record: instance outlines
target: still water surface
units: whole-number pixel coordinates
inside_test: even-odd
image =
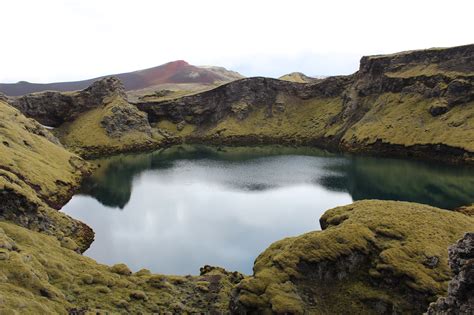
[[[260,147],[240,148],[216,148],[200,146],[178,146],[156,152],[136,155],[123,155],[96,161],[100,166],[97,172],[85,182],[81,190],[62,210],[91,226],[96,233],[95,241],[84,254],[104,263],[111,264],[125,262],[133,271],[146,267],[156,273],[177,274],[197,274],[201,265],[210,264],[251,274],[254,258],[273,242],[286,237],[320,229],[319,218],[327,209],[362,199],[384,199],[414,201],[449,209],[474,202],[474,169],[403,160],[345,156],[332,154],[312,148]]]

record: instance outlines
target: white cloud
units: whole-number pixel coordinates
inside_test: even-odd
[[[171,60],[184,59],[194,64],[209,64],[226,66],[250,75],[277,75],[296,70],[312,74],[335,74],[352,72],[363,54],[388,53],[402,50],[474,43],[471,18],[474,7],[472,0],[444,1],[415,1],[411,0],[385,1],[366,0],[356,1],[244,1],[184,1],[108,0],[98,1],[20,0],[0,2],[2,39],[0,62],[0,81],[14,81],[21,80],[38,81],[71,80],[155,66]]]

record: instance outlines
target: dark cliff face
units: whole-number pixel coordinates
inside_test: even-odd
[[[464,237],[449,248],[449,265],[453,272],[454,276],[449,285],[447,297],[440,298],[434,303],[430,305],[427,314],[431,315],[440,314],[472,314],[474,307],[474,233],[465,233]]]
[[[328,97],[341,96],[344,100],[344,110],[343,117],[355,120],[361,116],[360,104],[364,97],[388,93],[416,93],[433,100],[433,105],[430,112],[433,116],[444,114],[454,106],[474,100],[474,44],[446,49],[435,49],[400,53],[392,55],[362,57],[360,65],[360,70],[354,75],[342,77],[330,77],[316,83],[306,84],[295,83],[260,77],[244,79],[230,83],[209,91],[177,99],[158,102],[141,102],[136,104],[140,110],[147,112],[152,123],[166,118],[176,122],[186,120],[194,124],[213,123],[232,113],[231,105],[236,102],[244,102],[250,106],[270,105],[277,103],[276,97],[278,93],[303,99],[315,97]]]
[[[339,98],[341,105],[336,113],[324,116],[324,106],[314,111],[306,111],[314,119],[325,116],[324,121],[318,121],[319,126],[324,125],[324,130],[332,130],[324,134],[318,126],[311,130],[303,115],[291,121],[294,134],[300,132],[305,134],[304,142],[309,144],[318,143],[354,152],[379,153],[390,156],[398,155],[425,158],[433,157],[454,162],[473,160],[472,147],[468,141],[458,141],[453,138],[469,138],[471,103],[474,99],[474,44],[460,47],[404,52],[391,55],[362,57],[359,72],[349,76],[331,77],[309,84],[289,82],[259,77],[236,81],[206,92],[171,100],[151,102],[140,102],[135,105],[147,113],[151,123],[170,121],[175,124],[190,124],[196,127],[193,136],[186,136],[189,141],[210,141],[231,144],[236,138],[251,144],[256,138],[260,142],[278,142],[278,133],[285,133],[286,142],[292,141],[290,132],[282,131],[280,122],[298,111],[298,104],[308,101],[329,102],[329,98]],[[242,128],[238,129],[227,124],[218,130],[226,130],[233,137],[227,138],[221,134],[210,134],[206,131],[229,120],[237,119],[242,122]],[[274,134],[258,134],[259,127],[275,117]],[[253,119],[254,125],[250,128],[246,118],[263,109],[266,113],[263,118]],[[421,123],[425,127],[418,131],[412,127]],[[287,111],[288,105],[292,105],[292,112]],[[277,112],[286,113],[278,116]]]
[[[359,72],[349,76],[331,77],[311,83],[297,83],[260,77],[237,80],[208,91],[169,100],[139,102],[134,104],[139,110],[148,114],[148,121],[158,126],[158,132],[167,138],[170,134],[172,139],[221,144],[290,143],[317,145],[350,151],[392,156],[413,156],[423,158],[434,158],[456,162],[463,161],[474,162],[474,147],[471,140],[474,121],[471,114],[474,97],[474,45],[406,52],[390,55],[362,57]],[[118,79],[108,78],[97,82],[85,90],[68,93],[46,92],[11,99],[10,102],[27,116],[36,119],[43,124],[55,127],[75,119],[82,113],[103,104],[104,99],[116,93],[123,94],[123,88]],[[186,133],[179,133],[188,125]]]
[[[440,71],[448,72],[453,71],[469,74],[474,73],[474,57],[473,55],[474,45],[467,45],[450,48],[433,49],[410,51],[390,55],[370,56],[362,56],[359,73],[368,74],[374,76],[378,76],[384,73],[391,72],[396,72],[407,69],[411,66],[428,65],[437,65]]]
[[[245,118],[251,108],[266,106],[270,112],[273,106],[278,106],[280,102],[276,97],[280,94],[305,100],[315,97],[334,97],[340,95],[353,79],[350,75],[346,77],[332,77],[318,83],[308,84],[291,82],[262,77],[258,77],[243,79],[226,84],[212,90],[172,100],[157,102],[140,102],[136,104],[139,109],[146,112],[151,123],[166,119],[177,123],[183,121],[199,125],[206,125],[213,124],[230,115],[237,114],[241,119]],[[241,108],[237,108],[239,103],[246,104]]]
[[[446,49],[434,49],[406,52],[390,55],[361,57],[360,70],[355,74],[355,79],[351,88],[344,93],[345,103],[345,116],[353,116],[360,107],[361,99],[367,96],[377,95],[383,93],[400,93],[404,94],[415,93],[433,101],[430,111],[431,115],[436,116],[444,114],[454,106],[474,100],[474,44]]]
[[[77,92],[63,93],[50,91],[32,94],[10,99],[8,102],[18,109],[26,116],[35,119],[42,124],[49,126],[56,127],[67,121],[71,121],[84,112],[101,105],[108,96],[119,95],[125,97],[125,93],[121,81],[114,77],[108,77],[95,82],[90,86],[83,90]]]

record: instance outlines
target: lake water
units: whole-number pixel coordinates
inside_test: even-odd
[[[362,199],[383,199],[413,201],[449,209],[474,202],[474,169],[414,161],[336,155],[312,148],[261,147],[235,148],[217,148],[201,146],[177,146],[147,154],[123,155],[95,161],[101,167],[83,185],[80,191],[62,210],[91,226],[97,234],[95,240],[85,254],[103,263],[112,264],[123,262],[135,271],[145,267],[157,273],[174,274],[197,274],[201,266],[208,264],[251,274],[254,259],[272,243],[280,239],[320,229],[319,218],[327,209]]]

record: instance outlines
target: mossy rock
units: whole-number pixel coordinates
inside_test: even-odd
[[[451,275],[447,263],[447,248],[466,232],[474,230],[474,218],[455,212],[413,203],[374,200],[357,202],[353,204],[328,210],[321,218],[322,231],[311,232],[297,237],[289,238],[274,243],[256,259],[253,277],[244,279],[237,287],[234,311],[246,311],[303,314],[383,313],[414,314],[422,313],[437,296],[445,293]]]
[[[134,106],[129,103],[121,95],[115,95],[104,100],[103,104],[82,114],[74,120],[63,124],[55,130],[55,133],[64,145],[73,151],[86,158],[93,158],[127,152],[132,152],[155,149],[165,144],[164,137],[153,131],[150,126],[145,113],[141,112]]]
[[[122,264],[110,266],[99,264],[93,260],[65,247],[53,236],[35,232],[11,223],[0,221],[1,237],[16,244],[16,249],[0,248],[0,257],[9,258],[0,260],[0,294],[1,298],[0,311],[1,315],[7,310],[15,310],[21,314],[66,314],[72,310],[94,313],[98,312],[112,314],[125,312],[135,314],[170,313],[204,313],[208,312],[225,313],[229,309],[230,293],[233,286],[232,273],[217,269],[212,272],[217,276],[214,290],[200,291],[197,287],[208,283],[200,276],[172,276],[158,275],[145,271],[131,273],[128,267]]]
[[[55,236],[61,240],[69,240],[66,246],[83,251],[88,248],[93,239],[94,234],[88,226],[58,211],[72,196],[84,177],[91,173],[91,165],[72,153],[67,151],[52,134],[37,122],[24,116],[16,109],[0,100],[0,202],[1,206],[0,219],[12,221],[36,231],[42,231]]]
[[[113,265],[110,269],[111,272],[122,275],[128,276],[132,274],[132,272],[128,267],[128,266],[122,263],[121,264],[117,264]]]

